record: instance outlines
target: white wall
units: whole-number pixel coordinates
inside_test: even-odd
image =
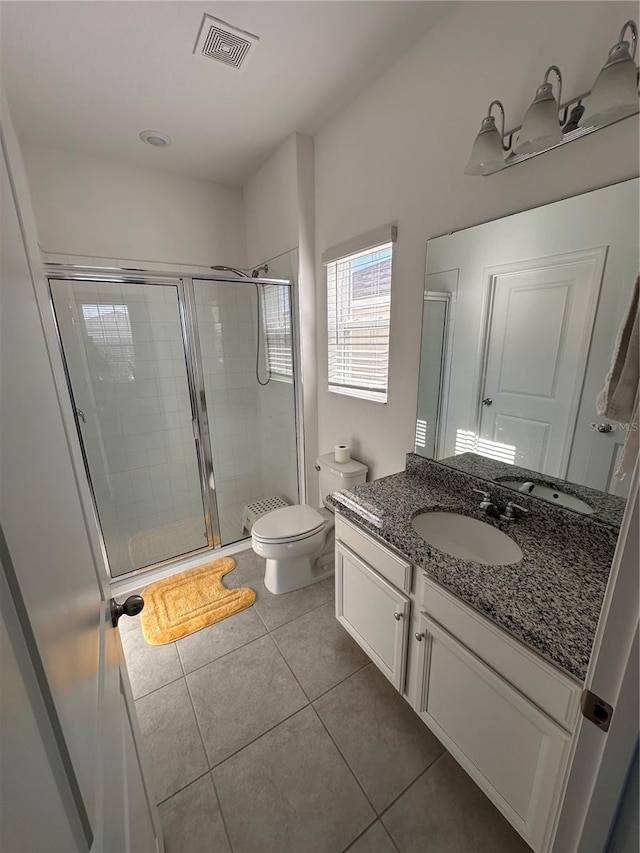
[[[509,3],[474,2],[461,4],[413,49],[322,130],[315,138],[315,179],[319,448],[329,448],[339,441],[351,442],[355,456],[368,464],[375,478],[403,469],[405,452],[413,447],[419,358],[426,241],[431,237],[632,177],[638,173],[638,120],[632,119],[489,178],[464,176],[469,150],[491,99],[500,98],[505,105],[508,126],[519,124],[549,64],[560,64],[565,80],[564,99],[589,89],[626,19],[637,17],[636,2],[531,2]],[[318,260],[323,249],[390,221],[397,221],[391,323],[390,382],[388,404],[383,405],[327,393],[325,273]]]
[[[97,157],[40,147],[24,147],[23,151],[37,224],[41,249],[47,253],[177,264],[245,266],[244,220],[241,190],[210,182],[169,174],[160,170],[126,166]]]
[[[297,156],[298,134],[292,134],[277,149],[271,157],[244,186],[243,192],[247,256],[247,267],[254,267],[268,259],[278,256],[298,246],[298,201]]]

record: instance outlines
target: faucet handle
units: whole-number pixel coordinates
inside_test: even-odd
[[[508,502],[504,511],[501,515],[500,518],[505,521],[513,521],[517,520],[518,516],[517,511],[525,514],[529,512],[529,510],[519,505],[512,501]]]
[[[486,490],[474,488],[473,491],[474,492],[481,494],[485,500],[490,500],[491,498],[490,492],[486,491]]]

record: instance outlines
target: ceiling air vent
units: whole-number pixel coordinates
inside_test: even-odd
[[[246,67],[259,41],[258,37],[250,33],[236,28],[221,20],[205,14],[202,21],[194,50],[195,55],[209,58],[223,63],[228,66],[238,69]]]

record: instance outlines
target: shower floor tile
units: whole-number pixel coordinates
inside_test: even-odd
[[[472,849],[514,853],[530,849],[383,678],[330,616],[333,611],[331,580],[282,596],[273,596],[263,587],[264,561],[249,549],[233,555],[238,567],[228,576],[229,585],[246,584],[257,590],[256,605],[173,645],[142,648],[134,620],[124,620],[126,662],[138,685],[137,708],[158,799],[166,853],[344,853],[423,853],[467,853]],[[154,680],[164,671],[171,682],[153,690]],[[317,648],[325,636],[329,650]]]

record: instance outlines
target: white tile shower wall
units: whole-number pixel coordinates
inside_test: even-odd
[[[278,496],[292,503],[298,503],[298,487],[296,457],[296,443],[294,411],[294,393],[292,383],[272,379],[267,386],[259,389],[259,402],[260,446],[262,465],[263,485],[265,496]],[[314,496],[310,496],[310,502],[314,504]]]
[[[265,386],[259,388],[258,405],[259,440],[264,493],[265,497],[278,496],[293,504],[299,501],[297,457],[295,405],[294,388],[292,382],[273,379]],[[297,288],[298,276],[298,251],[294,249],[268,261],[269,268],[268,277],[292,281]],[[308,501],[314,506],[317,496],[313,494],[308,496]]]

